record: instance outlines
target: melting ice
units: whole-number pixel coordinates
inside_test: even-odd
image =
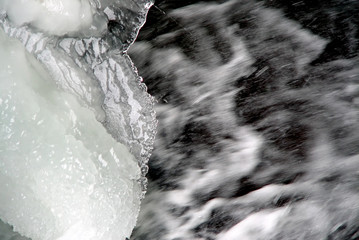
[[[0,139],[1,145],[0,180],[2,184],[0,195],[0,214],[2,219],[14,225],[16,230],[34,239],[54,239],[65,234],[80,234],[75,239],[111,239],[115,236],[129,236],[128,228],[136,222],[133,212],[138,212],[139,199],[135,195],[140,190],[134,182],[140,175],[137,163],[124,145],[117,143],[101,124],[97,121],[93,112],[82,106],[72,95],[59,91],[54,83],[40,76],[29,63],[27,58],[31,58],[19,43],[9,40],[1,32],[1,87],[0,91],[1,123]],[[74,239],[64,237],[60,239]]]
[[[5,9],[11,21],[19,25],[28,23],[44,31],[57,35],[62,35],[71,32],[75,32],[85,28],[89,28],[93,22],[95,10],[91,6],[88,0],[11,0],[2,0],[0,3],[0,8]],[[100,27],[101,25],[96,26]]]
[[[52,36],[80,30],[89,26],[93,28],[92,19],[101,8],[96,8],[97,4],[84,1],[43,1],[3,1],[0,6],[0,49],[0,219],[13,226],[15,231],[34,240],[101,240],[124,239],[130,236],[132,230],[135,225],[143,189],[144,165],[152,144],[155,121],[150,98],[141,86],[137,75],[128,56],[119,54],[112,56],[116,49],[101,38],[86,40],[89,44],[83,46],[84,52],[95,51],[93,45],[101,41],[108,47],[100,53],[80,57],[75,50],[69,48],[60,50],[60,45],[83,43],[81,39],[57,38]],[[48,23],[60,15],[60,20],[54,25],[43,25],[41,19]],[[21,15],[20,6],[29,10],[28,15]],[[121,6],[112,6],[115,13]],[[1,16],[1,7],[7,12]],[[57,23],[62,23],[61,27],[56,27]],[[61,22],[61,16],[67,21]],[[98,74],[99,70],[106,74]],[[71,21],[77,23],[71,26]]]

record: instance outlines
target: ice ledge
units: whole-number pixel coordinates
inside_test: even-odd
[[[51,36],[45,33],[35,31],[29,26],[16,27],[8,20],[5,11],[0,12],[0,24],[7,35],[20,41],[25,47],[44,67],[59,87],[73,94],[96,113],[96,117],[116,140],[126,145],[135,156],[141,169],[142,177],[140,181],[145,194],[146,184],[147,162],[152,150],[157,123],[153,106],[155,101],[147,92],[144,84],[126,51],[137,35],[139,29],[144,23],[147,12],[152,2],[143,1],[142,3],[131,7],[136,8],[143,7],[140,11],[135,25],[128,26],[133,29],[129,35],[120,37],[110,31],[105,33],[102,37],[74,38]],[[112,10],[119,17],[123,16],[123,10],[118,6]]]

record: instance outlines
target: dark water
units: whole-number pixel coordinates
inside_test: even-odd
[[[328,1],[253,1],[249,0],[215,1],[174,1],[156,1],[148,16],[148,20],[129,53],[148,87],[149,91],[158,101],[156,108],[159,120],[155,150],[149,162],[149,188],[133,238],[137,240],[258,240],[262,239],[351,240],[359,239],[359,64],[358,60],[359,32],[359,2],[334,0]]]

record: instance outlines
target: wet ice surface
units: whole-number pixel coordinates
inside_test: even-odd
[[[45,31],[55,35],[62,35],[71,32],[77,32],[83,28],[90,28],[90,27],[94,21],[93,13],[96,13],[96,11],[87,0],[63,0],[55,1],[49,0],[41,1],[27,0],[23,1],[19,0],[3,0],[0,4],[0,8],[6,10],[10,20],[18,25],[22,25],[28,23],[42,31]],[[105,24],[97,24],[100,25],[96,27],[98,31],[102,31]]]
[[[88,32],[80,32],[77,37],[58,37],[31,23],[19,26],[4,10],[0,11],[2,63],[1,76],[1,176],[2,181],[0,219],[13,225],[15,230],[28,237],[34,239],[124,239],[129,236],[135,224],[139,208],[139,204],[146,187],[146,180],[144,176],[147,170],[147,160],[152,147],[156,122],[153,109],[153,100],[148,94],[130,59],[125,52],[137,34],[150,4],[146,1],[113,3],[104,1],[101,6],[94,5],[97,11],[111,20],[99,37],[87,37]],[[6,232],[0,237],[9,238],[14,233]],[[10,228],[2,224],[2,230]]]
[[[204,240],[289,240],[300,239],[353,240],[359,238],[359,91],[358,35],[358,3],[294,1],[269,1],[260,3],[255,1],[164,1],[157,1],[149,13],[147,23],[129,52],[150,90],[159,102],[156,107],[159,120],[159,127],[153,155],[149,163],[149,191],[142,205],[138,224],[133,235],[134,240],[185,240],[189,239]]]
[[[131,230],[135,223],[140,200],[141,188],[136,181],[140,178],[140,170],[135,159],[126,146],[116,142],[96,118],[94,112],[83,106],[73,95],[59,91],[55,83],[47,76],[41,76],[34,71],[38,67],[32,67],[29,63],[37,64],[34,59],[27,59],[20,43],[12,43],[7,39],[0,44],[5,47],[1,50],[1,88],[0,92],[1,120],[1,148],[0,179],[2,184],[0,216],[3,220],[15,226],[15,230],[33,239],[73,239],[76,235],[76,239],[120,239],[130,235]],[[3,32],[1,37],[5,38]]]
[[[36,30],[58,36],[76,36],[99,37],[105,35],[107,30],[116,34],[119,39],[126,42],[125,47],[127,48],[129,44],[133,42],[134,38],[137,34],[138,29],[142,24],[148,9],[151,5],[151,2],[147,0],[139,0],[135,1],[127,0],[118,1],[106,0],[21,0],[2,0],[0,3],[0,9],[5,11],[9,20],[17,26],[27,25]],[[117,46],[120,48],[124,46]]]

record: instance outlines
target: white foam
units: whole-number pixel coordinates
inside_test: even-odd
[[[283,208],[273,211],[262,211],[251,215],[230,229],[219,238],[219,240],[239,240],[237,239],[246,240],[251,240],[270,239],[269,235],[274,231],[276,226],[280,220],[287,213],[287,209]]]
[[[51,79],[45,78],[36,71],[42,66],[33,67],[30,63],[37,64],[36,60],[26,53],[21,44],[9,39],[0,29],[0,198],[0,219],[14,226],[14,230],[34,240],[118,240],[129,236],[135,224],[139,208],[141,189],[137,180],[140,176],[140,170],[134,158],[125,146],[115,141],[102,125],[95,119],[95,113],[85,107],[73,96],[59,90]]]

